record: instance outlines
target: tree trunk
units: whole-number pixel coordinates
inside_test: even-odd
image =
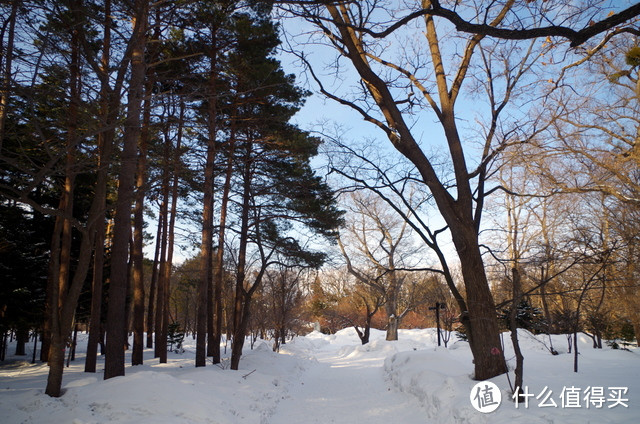
[[[58,208],[62,215],[57,216],[55,225],[53,238],[56,245],[52,246],[51,257],[53,263],[50,276],[53,286],[50,312],[57,315],[50,316],[53,321],[58,320],[58,310],[62,308],[69,286],[71,259],[72,228],[71,221],[73,214],[73,199],[75,175],[75,150],[78,142],[76,133],[77,125],[80,87],[79,42],[77,29],[71,29],[71,60],[69,68],[70,72],[70,101],[68,111],[65,174],[64,185]],[[55,326],[51,321],[51,330]]]
[[[201,273],[198,288],[198,296],[196,352],[195,367],[206,366],[208,326],[210,331],[210,316],[214,312],[209,310],[211,291],[211,286],[213,277],[212,260],[213,224],[213,195],[214,171],[216,152],[215,100],[209,97],[209,106],[207,150],[207,154],[204,172],[202,240],[201,245]],[[215,71],[211,69],[210,74]],[[210,345],[213,340],[209,340]]]
[[[208,357],[213,357],[215,353],[215,344],[214,340],[215,334],[215,323],[214,310],[215,306],[214,297],[213,276],[214,268],[213,259],[212,257],[209,266],[209,273],[211,277],[208,282],[207,287],[207,294],[206,298],[207,302],[207,326],[206,332],[207,336],[206,355]],[[212,248],[212,255],[214,252]]]
[[[153,348],[154,322],[154,316],[156,297],[157,284],[159,271],[158,265],[159,259],[161,240],[163,238],[162,229],[164,216],[160,215],[158,222],[156,238],[156,244],[152,269],[152,273],[149,292],[147,315],[147,337],[146,348]]]
[[[133,292],[132,275],[133,265],[133,261],[131,255],[133,248],[133,241],[134,240],[130,239],[129,244],[129,259],[127,263],[127,281],[125,303],[124,332],[123,330],[124,344],[124,349],[125,351],[130,349],[129,337],[131,330],[132,302]]]
[[[144,208],[147,174],[147,151],[151,118],[151,100],[154,81],[152,77],[153,72],[147,71],[147,76],[145,84],[145,95],[142,125],[139,142],[139,150],[136,175],[136,190],[134,212],[134,222],[133,245],[131,254],[133,263],[133,301],[134,305],[133,320],[133,326],[134,336],[132,356],[132,365],[143,365],[144,337],[144,302],[145,298],[143,265],[144,223]]]
[[[162,182],[162,195],[163,199],[160,209],[160,222],[162,222],[162,237],[160,241],[160,261],[158,275],[155,315],[155,345],[154,356],[161,359],[164,353],[166,362],[166,348],[167,340],[162,338],[162,326],[165,307],[165,293],[167,286],[164,276],[166,275],[165,269],[167,265],[168,214],[169,200],[169,187],[168,164],[165,164],[164,176]],[[166,154],[165,158],[169,157]]]
[[[454,242],[461,260],[461,268],[466,289],[469,323],[469,342],[474,358],[475,370],[474,379],[479,380],[485,380],[504,373],[507,371],[501,345],[494,301],[487,280],[474,229],[467,229],[471,238],[475,240],[475,244],[470,244],[457,242],[454,235]]]
[[[2,82],[0,88],[0,151],[1,153],[4,138],[6,118],[8,113],[8,101],[11,90],[12,68],[12,63],[14,50],[15,28],[17,13],[21,0],[13,0],[9,21],[8,35],[6,51],[4,54],[4,58],[0,57],[0,64],[4,65],[4,72],[2,76]],[[3,58],[5,63],[1,63]]]
[[[131,208],[134,195],[133,188],[135,177],[137,154],[137,145],[140,132],[140,110],[145,72],[144,54],[145,50],[145,36],[147,24],[148,0],[136,0],[134,7],[134,32],[132,44],[131,71],[129,90],[127,117],[125,123],[118,192],[113,232],[113,239],[111,261],[111,279],[109,291],[109,300],[107,320],[107,352],[104,379],[125,375],[124,365],[125,325],[124,321],[127,289],[128,251],[131,228]]]
[[[214,346],[213,355],[213,364],[220,363],[221,359],[220,344],[221,344],[223,317],[224,313],[223,308],[223,301],[222,297],[223,293],[224,275],[224,253],[226,224],[229,196],[231,184],[231,179],[233,175],[233,157],[235,150],[235,126],[232,121],[231,133],[229,143],[226,174],[223,189],[220,211],[218,238],[218,249],[216,253],[214,283],[215,281],[214,294],[214,322],[215,328],[213,341],[211,342]]]
[[[6,331],[2,331],[2,333],[0,336],[0,361],[4,361],[6,356],[7,340],[7,335]]]
[[[106,210],[106,198],[108,175],[108,166],[113,148],[115,133],[110,124],[115,121],[115,113],[111,106],[110,95],[108,81],[104,80],[101,84],[100,100],[101,106],[100,115],[102,128],[98,136],[98,142],[99,154],[95,198],[99,204],[100,216],[96,222],[95,235],[94,267],[93,272],[91,310],[89,333],[85,363],[85,372],[96,372],[97,348],[103,336],[102,315],[103,289],[103,279],[105,248],[106,220],[105,214]],[[105,0],[105,12],[103,46],[101,62],[101,69],[104,74],[109,73],[109,68],[111,41],[111,0]]]
[[[387,322],[386,341],[398,341],[398,336],[399,318],[397,315],[397,284],[395,272],[391,271],[389,276],[392,280],[388,287],[388,292],[387,294],[388,298],[385,306],[387,313]],[[393,265],[392,252],[390,254],[389,261],[392,267]],[[392,270],[394,268],[388,268]]]
[[[362,331],[357,327],[359,326],[354,326],[359,337],[361,341],[362,345],[369,343],[370,339],[370,335],[371,321],[373,316],[376,312],[371,312],[369,307],[367,304],[367,315],[365,325]],[[377,312],[377,307],[376,310]]]
[[[61,393],[62,374],[64,363],[64,350],[72,325],[76,307],[86,278],[91,260],[91,248],[94,242],[93,232],[95,228],[89,227],[82,235],[76,271],[66,293],[58,293],[58,286],[54,286],[54,296],[61,299],[61,306],[54,307],[51,315],[51,343],[49,361],[50,367],[47,385],[45,393],[53,397],[58,397]],[[99,202],[94,199],[88,217],[89,222],[96,222],[100,213]]]
[[[251,295],[245,292],[240,303],[242,304],[242,309],[239,314],[237,326],[234,327],[231,361],[230,368],[233,370],[238,370],[246,333],[247,335],[247,329],[250,318],[250,313]]]
[[[55,220],[52,237],[49,259],[46,294],[45,307],[45,318],[43,326],[43,340],[41,350],[41,362],[49,362],[49,354],[52,341],[54,312],[58,306],[58,281],[60,253],[60,240],[62,229],[62,217],[58,216]]]
[[[105,220],[104,217],[97,223],[92,284],[92,290],[91,311],[89,329],[89,336],[87,344],[87,351],[85,361],[85,372],[96,372],[97,350],[98,345],[102,332],[101,319],[102,305],[104,254],[105,228]]]
[[[102,189],[106,189],[106,184],[96,183],[96,191],[88,215],[86,228],[80,229],[82,234],[75,272],[71,284],[67,284],[65,293],[60,292],[56,273],[56,247],[57,243],[53,243],[52,254],[52,279],[50,303],[50,335],[43,334],[43,338],[50,337],[51,344],[49,351],[50,368],[45,393],[54,397],[60,396],[61,392],[62,377],[64,362],[64,352],[66,341],[70,332],[76,307],[90,266],[92,249],[94,245],[96,227],[104,213],[103,204],[105,193]],[[54,241],[61,230],[62,223],[54,233]],[[110,138],[106,137],[105,146],[110,146]],[[113,102],[119,102],[118,96],[113,96]]]
[[[29,339],[29,329],[22,327],[16,330],[16,345],[15,356],[26,356],[26,344]]]
[[[251,169],[251,161],[252,149],[251,142],[247,141],[243,167],[243,188],[241,218],[240,239],[238,251],[238,257],[236,278],[235,299],[233,313],[233,338],[231,362],[231,369],[237,370],[242,352],[247,323],[242,319],[250,313],[244,309],[249,307],[246,300],[247,293],[244,287],[246,274],[246,255],[248,242],[249,222],[249,216],[252,174]]]
[[[364,329],[363,336],[362,334],[361,341],[363,345],[367,344],[370,340],[370,322],[368,322]]]
[[[398,317],[392,312],[388,317],[386,336],[386,341],[398,341]]]
[[[550,333],[553,327],[553,320],[548,303],[546,291],[546,282],[540,286],[540,293],[546,324],[547,329],[547,333]],[[541,281],[545,281],[546,277],[544,273],[544,267],[541,274]]]
[[[97,346],[103,339],[102,313],[103,291],[103,279],[105,248],[106,223],[105,218],[107,186],[108,178],[108,164],[113,148],[113,142],[115,134],[113,130],[108,130],[101,137],[101,144],[94,201],[96,205],[96,219],[93,231],[95,239],[94,266],[93,272],[90,329],[85,367],[85,372],[96,372],[96,364]]]
[[[515,389],[519,397],[518,401],[526,401],[526,398],[520,396],[524,387],[523,382],[523,371],[524,357],[520,348],[517,330],[517,316],[518,306],[522,298],[520,272],[515,265],[512,269],[512,278],[513,288],[512,292],[513,298],[510,314],[510,321],[511,339],[516,357],[515,380]]]
[[[181,102],[180,109],[176,145],[172,159],[173,163],[174,175],[173,175],[171,208],[169,213],[168,234],[167,259],[165,264],[163,280],[164,280],[164,302],[163,300],[164,309],[162,312],[161,340],[164,340],[164,346],[159,359],[160,363],[167,363],[167,353],[166,344],[168,332],[169,316],[170,283],[172,271],[172,264],[174,247],[175,231],[175,221],[177,213],[177,205],[179,178],[178,172],[179,164],[179,159],[184,121],[184,110],[185,106]]]
[[[77,342],[78,327],[78,323],[76,322],[74,326],[73,336],[70,349],[70,356],[69,354],[70,361],[74,361],[76,352]],[[69,365],[69,363],[67,363],[67,368]]]
[[[213,191],[213,167],[215,167],[217,123],[217,82],[218,78],[217,61],[217,29],[214,24],[211,29],[211,37],[209,54],[208,54],[210,62],[209,76],[207,84],[207,118],[208,130],[207,161],[205,173],[211,172],[210,178],[210,182],[207,186],[205,174],[205,189]],[[214,267],[213,260],[213,251],[211,251],[213,240],[213,217],[211,216],[209,224],[210,226],[207,236],[209,241],[209,251],[206,257],[207,263],[205,267],[207,274],[207,334],[208,338],[207,351],[207,356],[214,356],[214,363],[219,363],[219,342],[217,348],[215,342],[216,338],[215,333],[215,319],[214,312],[215,306],[213,280]],[[210,204],[205,206],[213,208],[213,194],[210,192]],[[204,225],[203,227],[203,245],[204,243]],[[218,245],[218,249],[222,249],[222,245]],[[212,210],[209,214],[213,215]]]
[[[77,145],[77,136],[76,132],[78,115],[80,89],[79,40],[76,26],[71,31],[70,95],[70,100],[68,112],[65,181],[59,208],[63,215],[57,217],[54,231],[50,270],[50,299],[49,316],[51,333],[42,337],[50,337],[49,356],[49,375],[45,393],[54,397],[60,396],[64,363],[64,349],[71,327],[78,300],[90,262],[93,239],[90,231],[85,231],[82,236],[80,251],[73,281],[70,281],[71,239],[71,223],[73,203],[73,185],[75,177],[74,165],[75,159],[74,151]],[[89,213],[89,223],[97,214],[97,204],[95,198]],[[78,7],[78,3],[73,3],[72,8]],[[73,16],[77,10],[71,10]]]
[[[175,230],[175,224],[177,197],[177,181],[176,181],[173,189],[172,202],[168,232],[167,260],[164,269],[164,274],[163,278],[165,287],[164,290],[164,309],[162,312],[162,317],[160,338],[165,341],[165,349],[161,352],[160,359],[160,363],[167,363],[167,356],[166,341],[168,337],[168,328],[170,313],[171,276],[172,272],[172,262],[174,246]],[[173,178],[177,179],[177,175]]]
[[[45,393],[52,397],[59,397],[62,393],[61,389],[64,365],[65,349],[66,340],[62,337],[58,328],[54,328],[52,332],[49,359],[49,371]]]
[[[577,330],[573,333],[573,337],[574,357],[574,372],[577,373],[578,371],[578,358],[579,352],[578,345]]]

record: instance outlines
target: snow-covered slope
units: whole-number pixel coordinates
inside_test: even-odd
[[[467,342],[451,342],[448,348],[436,346],[435,329],[401,330],[398,342],[386,342],[382,331],[373,331],[370,345],[361,346],[353,329],[345,329],[332,336],[315,332],[287,343],[279,353],[273,353],[268,342],[259,341],[253,350],[246,350],[239,371],[232,371],[223,366],[194,367],[194,342],[189,338],[184,354],[170,353],[168,364],[158,364],[151,351],[145,352],[145,365],[126,368],[127,376],[103,381],[101,374],[83,374],[83,355],[85,338],[81,337],[77,359],[64,373],[65,394],[59,400],[43,395],[47,374],[47,365],[29,363],[10,355],[0,366],[0,423],[67,423],[78,424],[101,423],[279,423],[514,423],[637,423],[640,419],[640,350],[591,349],[591,340],[583,336],[579,343],[581,372],[573,373],[573,355],[568,354],[565,336],[553,336],[553,346],[561,355],[554,356],[549,353],[550,338],[519,332],[525,359],[525,384],[530,394],[528,408],[512,403],[508,376],[500,376],[490,380],[501,389],[503,402],[495,412],[484,414],[476,410],[470,402],[471,389],[477,382],[471,379],[473,364]],[[505,333],[505,352],[511,366],[514,360],[508,337]],[[100,357],[99,370],[104,365]]]

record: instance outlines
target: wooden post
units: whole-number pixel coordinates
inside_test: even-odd
[[[429,310],[435,310],[436,315],[437,329],[437,340],[438,346],[441,346],[441,340],[440,319],[440,309],[444,309],[445,308],[445,304],[444,303],[436,302],[435,307],[429,307]]]

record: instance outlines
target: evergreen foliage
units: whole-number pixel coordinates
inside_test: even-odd
[[[182,344],[184,340],[185,334],[181,327],[180,323],[176,321],[172,321],[168,326],[168,337],[167,341],[169,345],[169,350],[178,353],[183,353],[184,351]]]
[[[538,308],[533,306],[526,300],[522,300],[517,307],[516,322],[517,327],[525,329],[535,334],[547,331],[547,324],[542,311]],[[511,308],[503,309],[499,315],[499,318],[503,324],[508,330],[512,330],[510,320]]]
[[[49,240],[51,232],[52,223],[50,219],[34,211],[30,211],[20,207],[5,204],[0,206],[0,273],[2,282],[0,284],[0,308],[2,315],[0,322],[0,335],[9,330],[25,330],[41,328],[43,316],[48,263]]]

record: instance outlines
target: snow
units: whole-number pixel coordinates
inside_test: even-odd
[[[6,361],[0,364],[0,418],[1,423],[66,423],[77,424],[110,423],[230,423],[397,423],[406,424],[438,422],[459,423],[637,423],[640,417],[640,349],[633,347],[629,350],[593,349],[589,337],[579,336],[579,373],[573,373],[573,355],[567,353],[566,336],[552,336],[553,347],[561,353],[556,356],[549,354],[549,336],[536,336],[521,330],[519,334],[525,358],[524,382],[530,394],[528,407],[513,404],[508,378],[504,375],[491,379],[502,391],[502,404],[495,412],[484,414],[476,410],[470,402],[470,394],[474,385],[472,357],[467,342],[451,340],[448,348],[437,346],[435,329],[399,330],[399,341],[387,342],[383,331],[372,330],[370,343],[362,347],[354,329],[345,329],[331,336],[314,331],[305,337],[298,337],[282,346],[279,353],[272,352],[270,342],[258,341],[252,350],[247,346],[238,371],[228,370],[226,359],[221,366],[194,367],[195,343],[191,338],[185,339],[185,353],[170,353],[168,364],[159,364],[151,349],[145,352],[145,365],[127,367],[125,376],[102,381],[103,357],[98,358],[98,374],[83,373],[86,336],[81,334],[76,360],[65,371],[62,397],[55,399],[43,394],[47,376],[47,365],[29,363],[25,357],[11,356],[14,347],[10,345]],[[604,396],[601,409],[584,398],[599,388]],[[508,334],[504,333],[505,353],[511,368],[516,363]],[[558,406],[544,407],[539,405],[552,402]],[[615,396],[620,397],[622,404],[615,405]],[[623,394],[617,387],[628,389]],[[580,394],[571,399],[570,393]]]

